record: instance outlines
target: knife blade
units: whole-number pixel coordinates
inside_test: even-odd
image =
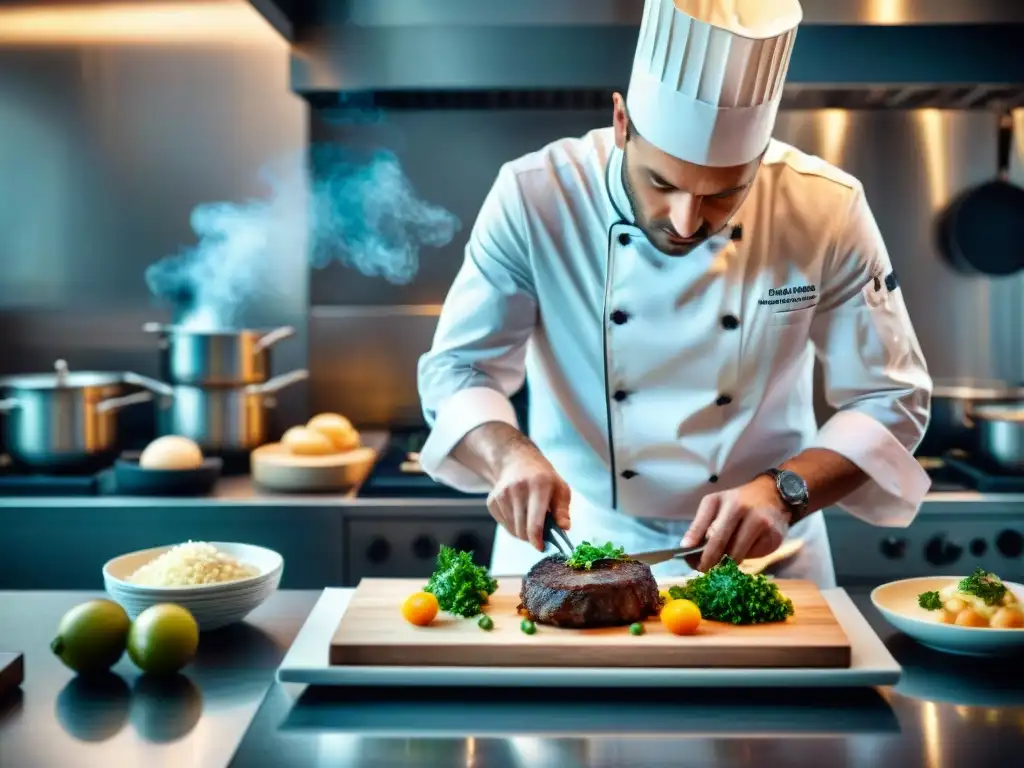
[[[632,559],[650,565],[656,565],[673,559],[680,558],[684,559],[691,568],[696,569],[700,562],[700,555],[705,550],[706,543],[696,547],[665,549],[626,555]]]

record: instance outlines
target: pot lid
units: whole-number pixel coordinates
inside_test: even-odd
[[[118,373],[82,371],[72,372],[68,370],[67,364],[63,359],[55,362],[55,372],[45,374],[28,374],[8,376],[0,378],[0,388],[6,388],[26,390],[49,390],[61,388],[73,389],[108,386],[122,383],[124,374]]]

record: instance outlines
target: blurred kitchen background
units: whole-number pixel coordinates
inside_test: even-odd
[[[273,435],[324,410],[345,414],[362,430],[400,435],[384,442],[404,455],[423,439],[415,373],[417,358],[426,350],[470,228],[501,163],[553,141],[609,124],[612,91],[626,89],[642,1],[559,0],[488,3],[458,0],[179,0],[0,2],[0,375],[50,372],[58,358],[74,369],[162,376],[156,338],[143,324],[181,322],[188,310],[151,291],[163,260],[204,243],[192,225],[215,218],[205,280],[223,280],[224,294],[246,297],[230,313],[234,328],[295,327],[296,334],[273,347],[273,374],[308,369],[308,379],[282,391],[271,414]],[[994,0],[804,0],[805,24],[800,30],[775,136],[845,168],[862,180],[884,236],[933,376],[940,387],[1012,388],[1024,384],[1024,277],[1019,244],[995,243],[980,260],[949,257],[937,236],[939,217],[959,195],[1006,173],[1020,181],[1024,129],[1024,4]],[[486,558],[491,527],[480,499],[455,498],[436,489],[388,492],[386,482],[364,504],[249,500],[167,502],[108,504],[0,497],[0,586],[54,586],[97,577],[96,557],[192,537],[263,543],[286,552],[285,587],[355,582],[360,575],[427,573],[438,541],[471,546]],[[936,493],[909,532],[888,532],[829,517],[840,583],[941,569],[968,559],[1020,578],[1024,498],[1019,471],[1006,471],[990,483],[937,474]],[[27,577],[10,559],[72,531],[92,542],[90,555],[71,555],[61,575]],[[385,243],[349,219],[324,226],[323,202],[317,190],[374,199]],[[942,413],[921,460],[974,446]],[[233,249],[212,243],[219,237],[244,238],[254,230],[260,263],[235,263]],[[145,405],[123,411],[124,431],[152,437]],[[371,170],[357,185],[332,179],[339,162]],[[303,514],[309,527],[280,521]],[[341,240],[325,253],[325,233]]]

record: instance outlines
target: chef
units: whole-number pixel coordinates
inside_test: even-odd
[[[542,525],[548,509],[574,542],[612,543],[634,552],[707,543],[699,568],[705,571],[727,554],[738,561],[786,551],[773,573],[833,587],[835,576],[822,508],[835,506],[871,525],[901,527],[912,522],[930,481],[912,454],[929,420],[931,382],[893,267],[860,182],[846,172],[771,137],[802,12],[797,0],[646,0],[627,96],[614,94],[613,126],[555,142],[503,165],[472,229],[463,264],[444,303],[432,348],[419,362],[419,391],[431,433],[421,453],[421,465],[434,479],[464,491],[488,493],[488,508],[498,523],[491,566],[494,574],[522,574],[543,555]],[[812,404],[814,358],[822,364],[825,397],[835,412],[820,428]],[[528,438],[520,428],[509,398],[527,380],[529,393]],[[692,574],[681,559],[654,567],[658,577]]]

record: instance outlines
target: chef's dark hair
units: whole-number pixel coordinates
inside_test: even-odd
[[[633,123],[631,118],[627,114],[626,137],[626,142],[635,137],[640,137],[639,133],[636,129]]]

